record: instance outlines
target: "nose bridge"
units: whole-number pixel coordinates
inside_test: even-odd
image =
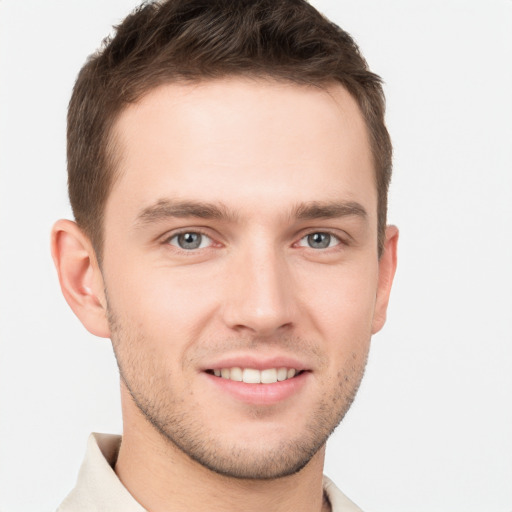
[[[268,336],[280,328],[292,326],[294,319],[294,309],[291,276],[285,256],[274,244],[262,242],[260,238],[259,242],[238,253],[230,277],[231,283],[228,302],[225,309],[226,321],[230,327],[238,330],[247,329],[261,336]]]

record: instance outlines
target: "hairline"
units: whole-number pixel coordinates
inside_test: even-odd
[[[362,117],[373,164],[373,181],[377,194],[377,230],[379,253],[380,257],[380,238],[379,227],[380,223],[379,214],[379,194],[377,153],[373,146],[370,126],[362,107],[359,99],[346,85],[343,81],[334,77],[314,81],[287,76],[283,76],[278,73],[262,72],[251,70],[242,70],[238,72],[226,72],[211,76],[203,75],[191,77],[181,76],[171,77],[151,83],[130,101],[118,101],[114,113],[105,125],[106,138],[105,147],[105,172],[108,184],[103,201],[101,211],[97,220],[99,227],[90,231],[87,235],[91,240],[98,261],[101,265],[103,258],[105,223],[105,211],[108,200],[121,175],[120,167],[123,157],[116,129],[121,116],[130,106],[139,103],[157,89],[171,85],[199,85],[229,79],[246,79],[251,81],[272,83],[276,85],[283,84],[295,85],[299,87],[311,87],[323,90],[330,95],[329,87],[340,86],[353,98]]]

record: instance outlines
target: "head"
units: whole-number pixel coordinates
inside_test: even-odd
[[[325,441],[349,408],[363,375],[371,336],[383,326],[396,260],[397,229],[386,226],[386,198],[389,179],[391,147],[383,119],[384,103],[379,79],[368,70],[352,39],[301,0],[178,1],[144,5],[121,24],[115,37],[81,70],[70,105],[68,142],[70,195],[77,222],[62,221],[54,227],[53,252],[65,298],[90,332],[112,340],[121,375],[125,433],[143,430],[163,440],[174,451],[212,470],[232,477],[267,479],[292,474],[320,457]]]
[[[68,181],[70,201],[76,221],[92,241],[99,259],[102,253],[104,207],[119,172],[119,155],[112,129],[121,112],[129,105],[135,103],[150,91],[165,83],[193,83],[226,77],[247,77],[268,78],[285,83],[309,85],[325,88],[332,84],[341,84],[357,102],[365,121],[374,163],[374,176],[378,197],[378,246],[382,250],[386,220],[388,188],[391,176],[392,146],[384,121],[384,97],[379,77],[370,71],[356,44],[349,34],[325,18],[305,1],[242,0],[235,3],[229,1],[173,0],[175,1],[146,3],[125,19],[112,39],[107,39],[98,53],[91,56],[79,74],[69,106],[68,119]]]

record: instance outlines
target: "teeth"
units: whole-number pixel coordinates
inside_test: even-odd
[[[288,372],[287,368],[279,368],[277,371],[277,379],[278,381],[282,381],[287,379],[287,372]]]
[[[229,378],[234,381],[239,381],[239,382],[243,380],[243,374],[242,369],[238,367],[235,367],[230,369],[230,376]]]
[[[239,367],[235,367],[231,368],[214,369],[213,372],[215,376],[235,381],[253,384],[269,384],[286,380],[292,378],[298,374],[297,370],[293,368],[287,368],[283,367],[279,368],[272,368],[260,370],[249,368],[243,369]]]
[[[248,383],[256,384],[261,382],[261,374],[260,370],[247,368],[243,370],[243,382]]]
[[[261,372],[261,383],[265,383],[265,384],[269,383],[273,383],[277,382],[277,370],[275,369],[266,369],[262,371]]]

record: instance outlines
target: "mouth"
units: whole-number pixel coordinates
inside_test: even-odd
[[[296,378],[304,372],[304,370],[298,370],[294,368],[281,367],[277,368],[269,368],[261,370],[253,368],[229,367],[231,368],[218,368],[205,370],[207,373],[216,377],[223,379],[250,384],[272,384],[289,380]]]

